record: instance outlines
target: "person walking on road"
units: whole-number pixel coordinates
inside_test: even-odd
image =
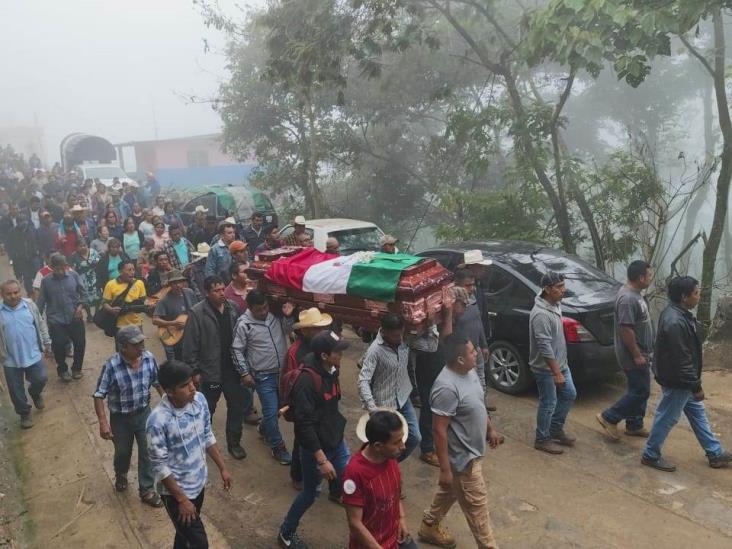
[[[200,373],[201,378],[200,389],[206,400],[212,418],[222,393],[226,402],[226,439],[228,452],[236,459],[244,459],[247,455],[242,445],[243,423],[245,411],[251,407],[251,393],[247,392],[234,365],[231,351],[237,316],[236,310],[226,299],[224,293],[225,286],[221,278],[214,275],[206,278],[204,282],[205,299],[191,307],[184,331],[182,355],[183,361]]]
[[[619,442],[621,437],[617,427],[619,422],[625,420],[625,435],[645,438],[650,433],[644,427],[644,418],[648,399],[650,395],[650,375],[653,358],[654,332],[647,303],[641,293],[651,285],[654,273],[649,264],[642,260],[636,260],[629,265],[627,271],[628,282],[619,291],[615,301],[614,316],[614,347],[617,360],[627,379],[626,393],[614,404],[595,417],[603,428],[606,436],[611,442]]]
[[[162,501],[155,490],[152,466],[148,453],[146,434],[146,422],[150,414],[150,387],[155,387],[159,394],[163,392],[158,383],[158,370],[157,363],[152,353],[145,350],[145,337],[136,325],[126,325],[119,330],[116,336],[116,341],[119,352],[114,353],[103,366],[93,395],[95,411],[99,422],[99,431],[102,439],[112,441],[114,446],[115,489],[119,492],[126,491],[128,486],[127,475],[130,466],[133,444],[136,440],[138,452],[138,476],[139,494],[142,502],[153,507],[162,507]],[[105,398],[111,415],[108,421],[104,405]]]
[[[382,318],[380,330],[364,356],[358,378],[358,392],[366,411],[373,412],[382,407],[398,411],[405,417],[409,427],[405,450],[399,458],[399,462],[405,460],[421,442],[420,432],[417,417],[410,399],[412,388],[408,371],[409,349],[403,341],[404,322],[401,316],[390,312]]]
[[[56,364],[59,378],[65,382],[82,379],[82,369],[86,345],[86,336],[83,318],[84,296],[84,286],[80,276],[76,272],[68,270],[66,258],[61,254],[57,253],[51,255],[49,262],[52,271],[51,275],[42,279],[37,305],[40,312],[45,313],[52,343],[52,349]],[[70,374],[66,362],[66,350],[70,342],[73,346],[73,362]]]
[[[33,427],[31,416],[32,407],[27,401],[25,382],[29,383],[28,392],[37,410],[42,410],[45,406],[42,393],[47,381],[47,374],[43,356],[51,357],[51,341],[46,324],[33,300],[21,297],[21,286],[17,280],[7,280],[0,286],[3,302],[0,306],[0,364],[2,364],[9,394],[16,413],[20,416],[20,425],[24,430]]]
[[[193,369],[184,363],[173,360],[160,365],[158,378],[165,394],[148,418],[146,429],[149,455],[155,478],[159,484],[163,502],[175,529],[173,549],[196,549],[209,548],[207,536],[201,517],[201,513],[208,476],[206,454],[210,457],[219,470],[224,489],[229,492],[232,484],[232,478],[226,467],[211,428],[211,418],[205,396],[196,391],[193,381]]]
[[[530,340],[530,356],[529,363],[537,384],[539,398],[535,444],[536,449],[551,454],[562,454],[563,450],[560,446],[573,446],[577,439],[565,432],[564,427],[567,416],[576,397],[576,391],[567,360],[567,349],[563,328],[562,315],[560,303],[565,293],[564,275],[549,270],[541,279],[541,294],[535,298],[535,304],[530,314],[529,330]]]
[[[188,281],[179,270],[173,269],[166,278],[166,287],[169,289],[167,293],[156,305],[153,313],[152,324],[159,328],[178,330],[184,330],[187,317],[191,309],[198,301],[194,291],[187,287]],[[182,360],[182,336],[179,341],[171,345],[161,340],[167,360]]]
[[[258,428],[271,450],[272,455],[281,465],[290,465],[292,460],[291,454],[287,450],[278,423],[279,399],[279,376],[286,363],[287,355],[287,338],[291,328],[291,316],[295,306],[291,303],[285,303],[282,308],[283,318],[278,318],[270,312],[267,296],[260,290],[254,289],[246,297],[247,309],[239,318],[236,324],[234,340],[231,346],[235,366],[245,386],[254,387],[259,397],[262,409],[262,420]]]
[[[119,276],[106,282],[103,293],[103,307],[110,313],[116,317],[116,330],[131,324],[141,329],[143,321],[143,314],[146,309],[144,302],[146,296],[145,285],[141,280],[135,279],[135,265],[132,260],[126,259],[119,262]]]
[[[315,335],[310,343],[312,352],[304,358],[304,365],[293,385],[289,399],[294,421],[294,429],[300,444],[300,454],[303,478],[302,489],[293,502],[280,528],[278,539],[279,546],[288,549],[305,549],[306,545],[300,540],[296,533],[300,520],[316,499],[318,487],[324,477],[329,483],[329,499],[340,502],[341,490],[340,480],[350,457],[350,453],[344,438],[346,420],[339,410],[341,393],[338,375],[343,351],[348,348],[348,344],[332,331],[328,330]]]
[[[709,465],[713,468],[722,468],[732,463],[732,453],[724,450],[711,428],[703,402],[705,398],[702,382],[702,346],[701,327],[691,312],[699,303],[700,293],[698,281],[688,276],[673,278],[668,285],[668,295],[670,302],[660,315],[653,364],[655,377],[662,390],[662,397],[657,407],[652,427],[642,455],[641,464],[671,473],[677,468],[661,455],[662,446],[683,412],[686,416],[699,443],[705,451]]]
[[[450,335],[445,341],[446,365],[434,383],[429,404],[433,412],[433,432],[440,468],[438,489],[428,510],[424,512],[418,534],[419,540],[441,547],[451,548],[456,546],[455,537],[441,524],[454,503],[458,501],[479,549],[494,549],[498,547],[493,534],[488,508],[487,490],[482,471],[482,462],[486,449],[486,441],[494,450],[499,444],[499,435],[493,426],[485,407],[483,391],[476,370],[478,352],[470,340],[457,335]]]
[[[401,499],[401,474],[397,459],[404,449],[408,429],[398,414],[391,411],[378,411],[370,416],[362,416],[356,429],[358,438],[366,444],[352,457],[343,475],[343,500],[346,510],[350,534],[348,549],[359,549],[367,547],[390,549],[416,549],[417,545],[409,535],[404,508]]]

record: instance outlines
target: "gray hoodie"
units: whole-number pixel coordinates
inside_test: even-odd
[[[567,350],[563,327],[561,309],[560,304],[554,305],[538,295],[535,299],[535,304],[530,314],[529,330],[530,344],[529,364],[533,370],[550,370],[545,358],[555,359],[559,363],[560,369],[568,368],[567,357]]]
[[[288,346],[287,334],[291,330],[292,318],[285,318],[279,319],[270,312],[264,321],[257,320],[251,315],[251,311],[247,310],[237,321],[232,346],[232,353],[235,366],[240,375],[259,373],[279,373],[286,363]]]

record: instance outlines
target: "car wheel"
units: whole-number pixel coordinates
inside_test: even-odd
[[[487,381],[496,389],[506,394],[518,394],[527,390],[532,385],[532,378],[528,366],[517,349],[509,343],[504,341],[496,341],[490,347],[490,358],[486,365],[487,369],[486,374]]]

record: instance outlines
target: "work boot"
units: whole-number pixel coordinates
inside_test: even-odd
[[[437,456],[435,452],[422,452],[420,455],[420,460],[430,465],[435,467],[439,467],[439,461]]]
[[[635,429],[628,429],[626,425],[625,431],[625,435],[627,436],[644,438],[648,438],[650,433],[646,428],[642,427]]]
[[[563,449],[559,446],[552,440],[540,441],[535,442],[534,447],[536,449],[545,452],[549,454],[556,455],[563,454]]]
[[[292,461],[292,456],[287,450],[284,444],[280,445],[271,449],[271,453],[273,457],[276,461],[282,465],[290,465]]]
[[[31,414],[29,414],[21,416],[20,421],[20,425],[21,429],[29,429],[33,427],[34,423],[30,415]]]
[[[573,436],[567,433],[563,430],[551,435],[551,439],[555,442],[563,446],[572,447],[575,443],[577,439]]]
[[[237,444],[232,444],[227,446],[228,451],[231,456],[235,459],[239,460],[247,458],[247,453],[240,443],[235,443]]]
[[[75,380],[79,380],[83,378],[83,374],[82,371],[78,370],[72,372],[72,379]]]
[[[67,370],[59,375],[59,377],[63,382],[67,383],[72,381],[72,376]]]
[[[727,451],[723,451],[720,455],[709,458],[709,463],[710,467],[715,468],[721,468],[726,466],[732,463],[732,453]]]
[[[115,479],[115,488],[117,492],[123,492],[127,490],[128,486],[128,481],[126,475],[117,475]]]
[[[35,407],[39,410],[43,410],[45,407],[45,403],[43,398],[40,394],[36,397],[32,397],[33,402]]]
[[[418,537],[420,541],[440,547],[450,549],[456,547],[456,542],[454,536],[445,528],[439,523],[431,525],[428,524],[423,520],[418,531]]]
[[[621,438],[616,424],[611,423],[604,418],[600,412],[596,416],[597,421],[603,428],[607,439],[613,442],[619,442]]]
[[[650,459],[643,456],[641,460],[641,463],[646,466],[654,468],[661,471],[668,472],[672,472],[676,471],[676,466],[670,463],[661,457],[656,460]]]

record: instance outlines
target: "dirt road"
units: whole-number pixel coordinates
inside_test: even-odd
[[[684,420],[670,438],[664,453],[680,467],[678,473],[666,474],[640,466],[641,440],[631,439],[615,445],[605,442],[595,424],[594,414],[620,394],[620,383],[581,389],[581,397],[571,414],[568,429],[579,437],[578,445],[555,458],[532,450],[535,395],[518,398],[492,393],[499,409],[493,418],[508,440],[501,448],[486,455],[484,471],[489,484],[490,507],[498,541],[503,548],[609,548],[685,547],[732,548],[732,470],[711,470]],[[130,475],[130,492],[121,496],[113,491],[112,444],[99,438],[91,396],[101,365],[112,349],[111,341],[93,327],[89,329],[84,379],[67,385],[56,379],[54,365],[50,364],[45,410],[35,414],[36,427],[19,433],[16,419],[9,414],[7,393],[1,397],[5,415],[11,418],[2,449],[12,449],[25,508],[3,510],[16,547],[131,548],[170,547],[173,533],[164,511],[143,506],[136,497],[134,465]],[[240,463],[225,457],[235,480],[231,493],[223,492],[213,466],[203,512],[212,548],[273,548],[275,532],[296,492],[290,486],[287,469],[273,461],[252,427],[245,426],[244,444],[250,456]],[[343,509],[322,497],[305,516],[301,529],[302,537],[315,549],[346,547],[347,529]],[[416,532],[422,510],[429,502],[439,472],[413,457],[403,464],[407,514],[411,528]],[[714,430],[732,447],[732,377],[724,372],[711,372],[706,375],[707,401]],[[354,435],[355,423],[361,412],[356,391],[356,361],[364,346],[354,339],[342,370],[343,408],[349,421],[348,438],[352,451],[358,448]],[[462,547],[475,547],[461,513],[456,507],[446,521]],[[223,439],[223,407],[214,417],[214,432]],[[158,358],[164,356],[158,342],[151,339],[148,346]],[[286,440],[292,440],[291,426],[283,423]],[[658,396],[655,391],[648,411],[651,416]],[[0,275],[7,274],[7,264],[2,260]]]

